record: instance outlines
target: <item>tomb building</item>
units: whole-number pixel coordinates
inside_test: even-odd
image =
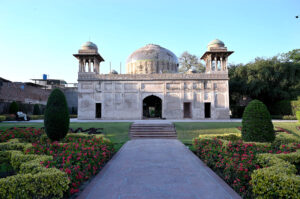
[[[205,61],[206,69],[204,73],[197,73],[193,71],[189,71],[186,73],[178,73],[179,64],[176,55],[169,50],[158,45],[153,44],[149,44],[133,52],[128,58],[126,62],[126,74],[111,73],[107,74],[100,74],[101,69],[100,64],[104,60],[98,52],[98,48],[93,42],[87,42],[79,49],[78,53],[73,55],[79,60],[78,83],[78,119],[145,119],[149,118],[182,119],[227,119],[230,117],[229,112],[229,98],[228,71],[227,66],[228,58],[234,51],[228,51],[223,42],[217,39],[215,39],[208,44],[206,52],[202,55],[201,59]]]

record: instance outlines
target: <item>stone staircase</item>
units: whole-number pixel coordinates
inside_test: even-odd
[[[173,123],[133,123],[130,128],[129,137],[130,135],[131,139],[146,139],[153,138],[158,139],[156,138],[165,139],[177,139],[177,136],[175,127]]]

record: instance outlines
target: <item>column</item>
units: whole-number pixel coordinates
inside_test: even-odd
[[[97,61],[96,58],[94,58],[93,63],[93,70],[96,74],[98,71],[97,69],[98,69],[97,65]]]
[[[91,72],[91,59],[89,59],[88,62],[88,72]]]
[[[86,72],[86,59],[83,59],[83,71],[81,72]]]
[[[215,64],[214,71],[217,71],[217,66],[218,68],[217,63],[217,55],[215,58]]]
[[[82,68],[81,59],[79,59],[79,72],[82,72]]]
[[[223,59],[224,58],[220,57],[221,71],[224,71],[223,60]]]

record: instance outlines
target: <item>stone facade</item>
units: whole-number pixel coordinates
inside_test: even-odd
[[[224,61],[222,58],[222,67],[218,70],[217,68],[211,69],[205,73],[193,73],[189,74],[177,73],[158,73],[148,74],[148,72],[140,73],[141,72],[132,73],[132,70],[126,71],[131,74],[100,74],[97,72],[86,72],[79,69],[78,78],[78,119],[141,119],[145,118],[144,110],[145,102],[145,98],[154,96],[160,99],[161,103],[161,118],[172,119],[181,119],[185,118],[194,119],[202,119],[206,118],[219,119],[229,119],[229,100],[228,83],[227,58],[230,54],[222,54]],[[206,62],[211,62],[211,59],[205,59],[208,57],[216,56],[217,52],[206,51],[203,58]],[[80,55],[76,54],[76,57],[80,59]],[[219,58],[215,61],[221,60]]]

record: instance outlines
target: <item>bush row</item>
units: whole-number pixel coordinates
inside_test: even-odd
[[[38,155],[25,155],[20,151],[9,150],[7,151],[0,151],[1,157],[6,155],[10,162],[13,167],[18,174],[16,175],[0,179],[0,198],[6,198],[10,199],[19,198],[61,198],[63,197],[63,193],[68,190],[70,181],[69,180],[67,174],[57,169],[53,168],[47,169],[39,163],[42,161],[50,161],[53,159],[52,156]],[[8,147],[9,148],[20,148],[14,143],[10,143],[14,146]]]
[[[296,171],[295,163],[299,164],[300,160],[300,151],[298,150],[297,152],[286,154],[258,154],[257,157],[258,163],[264,167],[264,168],[253,171],[251,176],[252,180],[250,182],[253,188],[253,193],[256,197],[261,198],[300,198],[300,176],[296,175],[297,169]]]
[[[277,141],[277,144],[265,143],[254,143],[244,142],[240,140],[236,141],[238,135],[229,134],[222,137],[222,139],[205,137],[201,136],[193,140],[193,146],[196,151],[196,154],[211,168],[221,177],[234,189],[244,198],[250,198],[254,197],[252,190],[252,187],[250,183],[252,172],[264,166],[256,159],[257,155],[263,153],[282,154],[294,152],[296,149],[300,148],[300,144],[278,145],[278,143],[286,141],[287,140],[283,138]],[[256,196],[260,194],[255,193]]]

